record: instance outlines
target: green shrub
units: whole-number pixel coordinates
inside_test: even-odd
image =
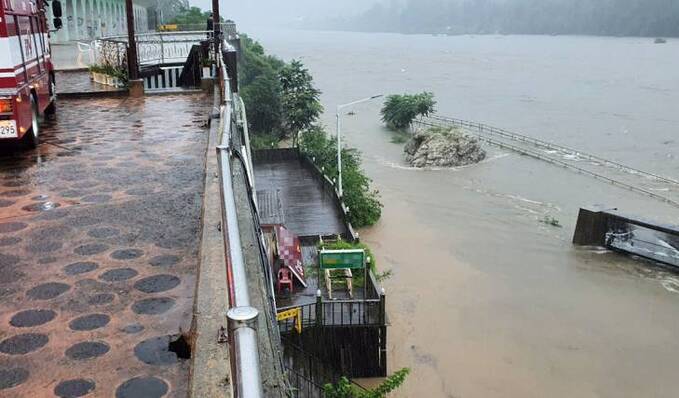
[[[379,192],[371,188],[371,179],[367,177],[361,167],[360,153],[356,149],[343,148],[341,153],[342,159],[343,193],[343,200],[349,209],[349,220],[354,227],[359,228],[375,224],[381,216],[382,205],[379,200]],[[338,177],[336,154],[336,138],[329,138],[321,127],[314,126],[302,134],[299,147],[302,152],[307,154],[324,173],[332,178]]]
[[[281,139],[275,135],[270,135],[262,134],[260,135],[254,135],[250,136],[250,141],[252,150],[265,149],[269,149],[276,148]]]
[[[324,387],[324,394],[326,398],[385,398],[389,393],[394,391],[401,387],[410,372],[410,368],[403,368],[387,378],[384,382],[375,388],[368,390],[362,390],[350,382],[346,377],[342,377],[337,384],[326,384]]]
[[[110,76],[119,78],[121,81],[126,82],[128,81],[128,75],[127,70],[122,68],[113,66],[109,64],[95,64],[88,67],[88,70],[93,73],[98,73],[105,74]]]

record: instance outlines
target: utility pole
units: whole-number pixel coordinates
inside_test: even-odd
[[[213,28],[214,51],[215,57],[215,61],[216,63],[219,56],[219,43],[221,35],[220,32],[221,29],[220,24],[219,0],[212,0],[212,6]]]
[[[132,0],[125,0],[128,40],[128,77],[130,81],[138,79],[138,62],[136,41],[135,32],[133,3]]]
[[[341,110],[348,107],[358,104],[376,99],[383,97],[383,95],[377,95],[363,99],[358,100],[348,103],[337,106],[336,117],[336,127],[337,155],[338,181],[338,194],[341,199],[343,196],[342,170],[341,155]]]

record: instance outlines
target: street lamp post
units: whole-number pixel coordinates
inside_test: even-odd
[[[338,193],[341,199],[343,196],[342,174],[341,151],[341,122],[340,113],[342,109],[365,102],[380,98],[384,96],[381,94],[370,97],[354,101],[344,104],[337,106],[336,116],[337,128],[337,156],[338,178]]]

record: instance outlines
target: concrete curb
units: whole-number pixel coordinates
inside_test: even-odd
[[[206,155],[205,184],[202,212],[200,259],[198,270],[191,331],[192,349],[192,361],[189,385],[189,397],[195,398],[231,396],[229,349],[228,344],[219,341],[221,327],[226,328],[226,319],[225,314],[228,307],[228,295],[226,273],[225,251],[222,233],[220,229],[221,219],[221,207],[217,157],[215,151],[220,123],[220,119],[212,119]]]
[[[116,91],[108,91],[86,92],[71,92],[61,93],[57,92],[57,99],[88,98],[115,98],[119,97],[128,96],[128,90],[118,90]]]

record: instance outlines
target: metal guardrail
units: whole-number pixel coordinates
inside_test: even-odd
[[[543,147],[547,149],[559,151],[604,164],[618,169],[628,173],[638,175],[664,182],[679,185],[679,180],[664,176],[659,175],[641,170],[585,152],[572,148],[531,137],[481,123],[454,118],[435,115],[428,116],[428,118],[447,122],[464,127],[471,128],[475,128],[480,131],[499,135],[516,141],[520,141],[532,144],[539,147]]]
[[[485,136],[480,131],[475,134],[479,139],[490,144],[506,149],[563,167],[594,178],[602,180],[619,187],[628,189],[635,192],[640,193],[679,208],[679,202],[640,187],[608,177],[561,160],[550,157],[540,152],[520,147]],[[417,120],[414,122],[425,126],[440,127],[444,127],[452,124],[464,127],[480,127],[479,123],[466,122],[463,124],[448,119],[428,117]]]
[[[193,46],[207,40],[211,40],[213,32],[200,30],[198,31],[159,32],[145,33],[136,35],[138,59],[139,65],[150,64],[181,63],[185,62]],[[98,64],[109,63],[115,59],[121,60],[126,59],[127,45],[127,36],[111,36],[96,40],[94,45],[95,59]],[[118,66],[127,67],[124,63],[118,62]]]
[[[217,148],[222,206],[222,228],[226,248],[227,270],[230,309],[227,314],[229,327],[228,336],[230,346],[233,390],[235,398],[263,398],[262,378],[260,373],[259,354],[256,326],[258,311],[251,306],[245,263],[241,241],[233,183],[232,162],[238,155],[240,148],[233,148],[233,135],[237,133],[238,125],[234,107],[234,99],[225,65],[221,57],[217,57],[220,69],[220,89],[223,100],[220,111],[220,125],[221,141]]]

